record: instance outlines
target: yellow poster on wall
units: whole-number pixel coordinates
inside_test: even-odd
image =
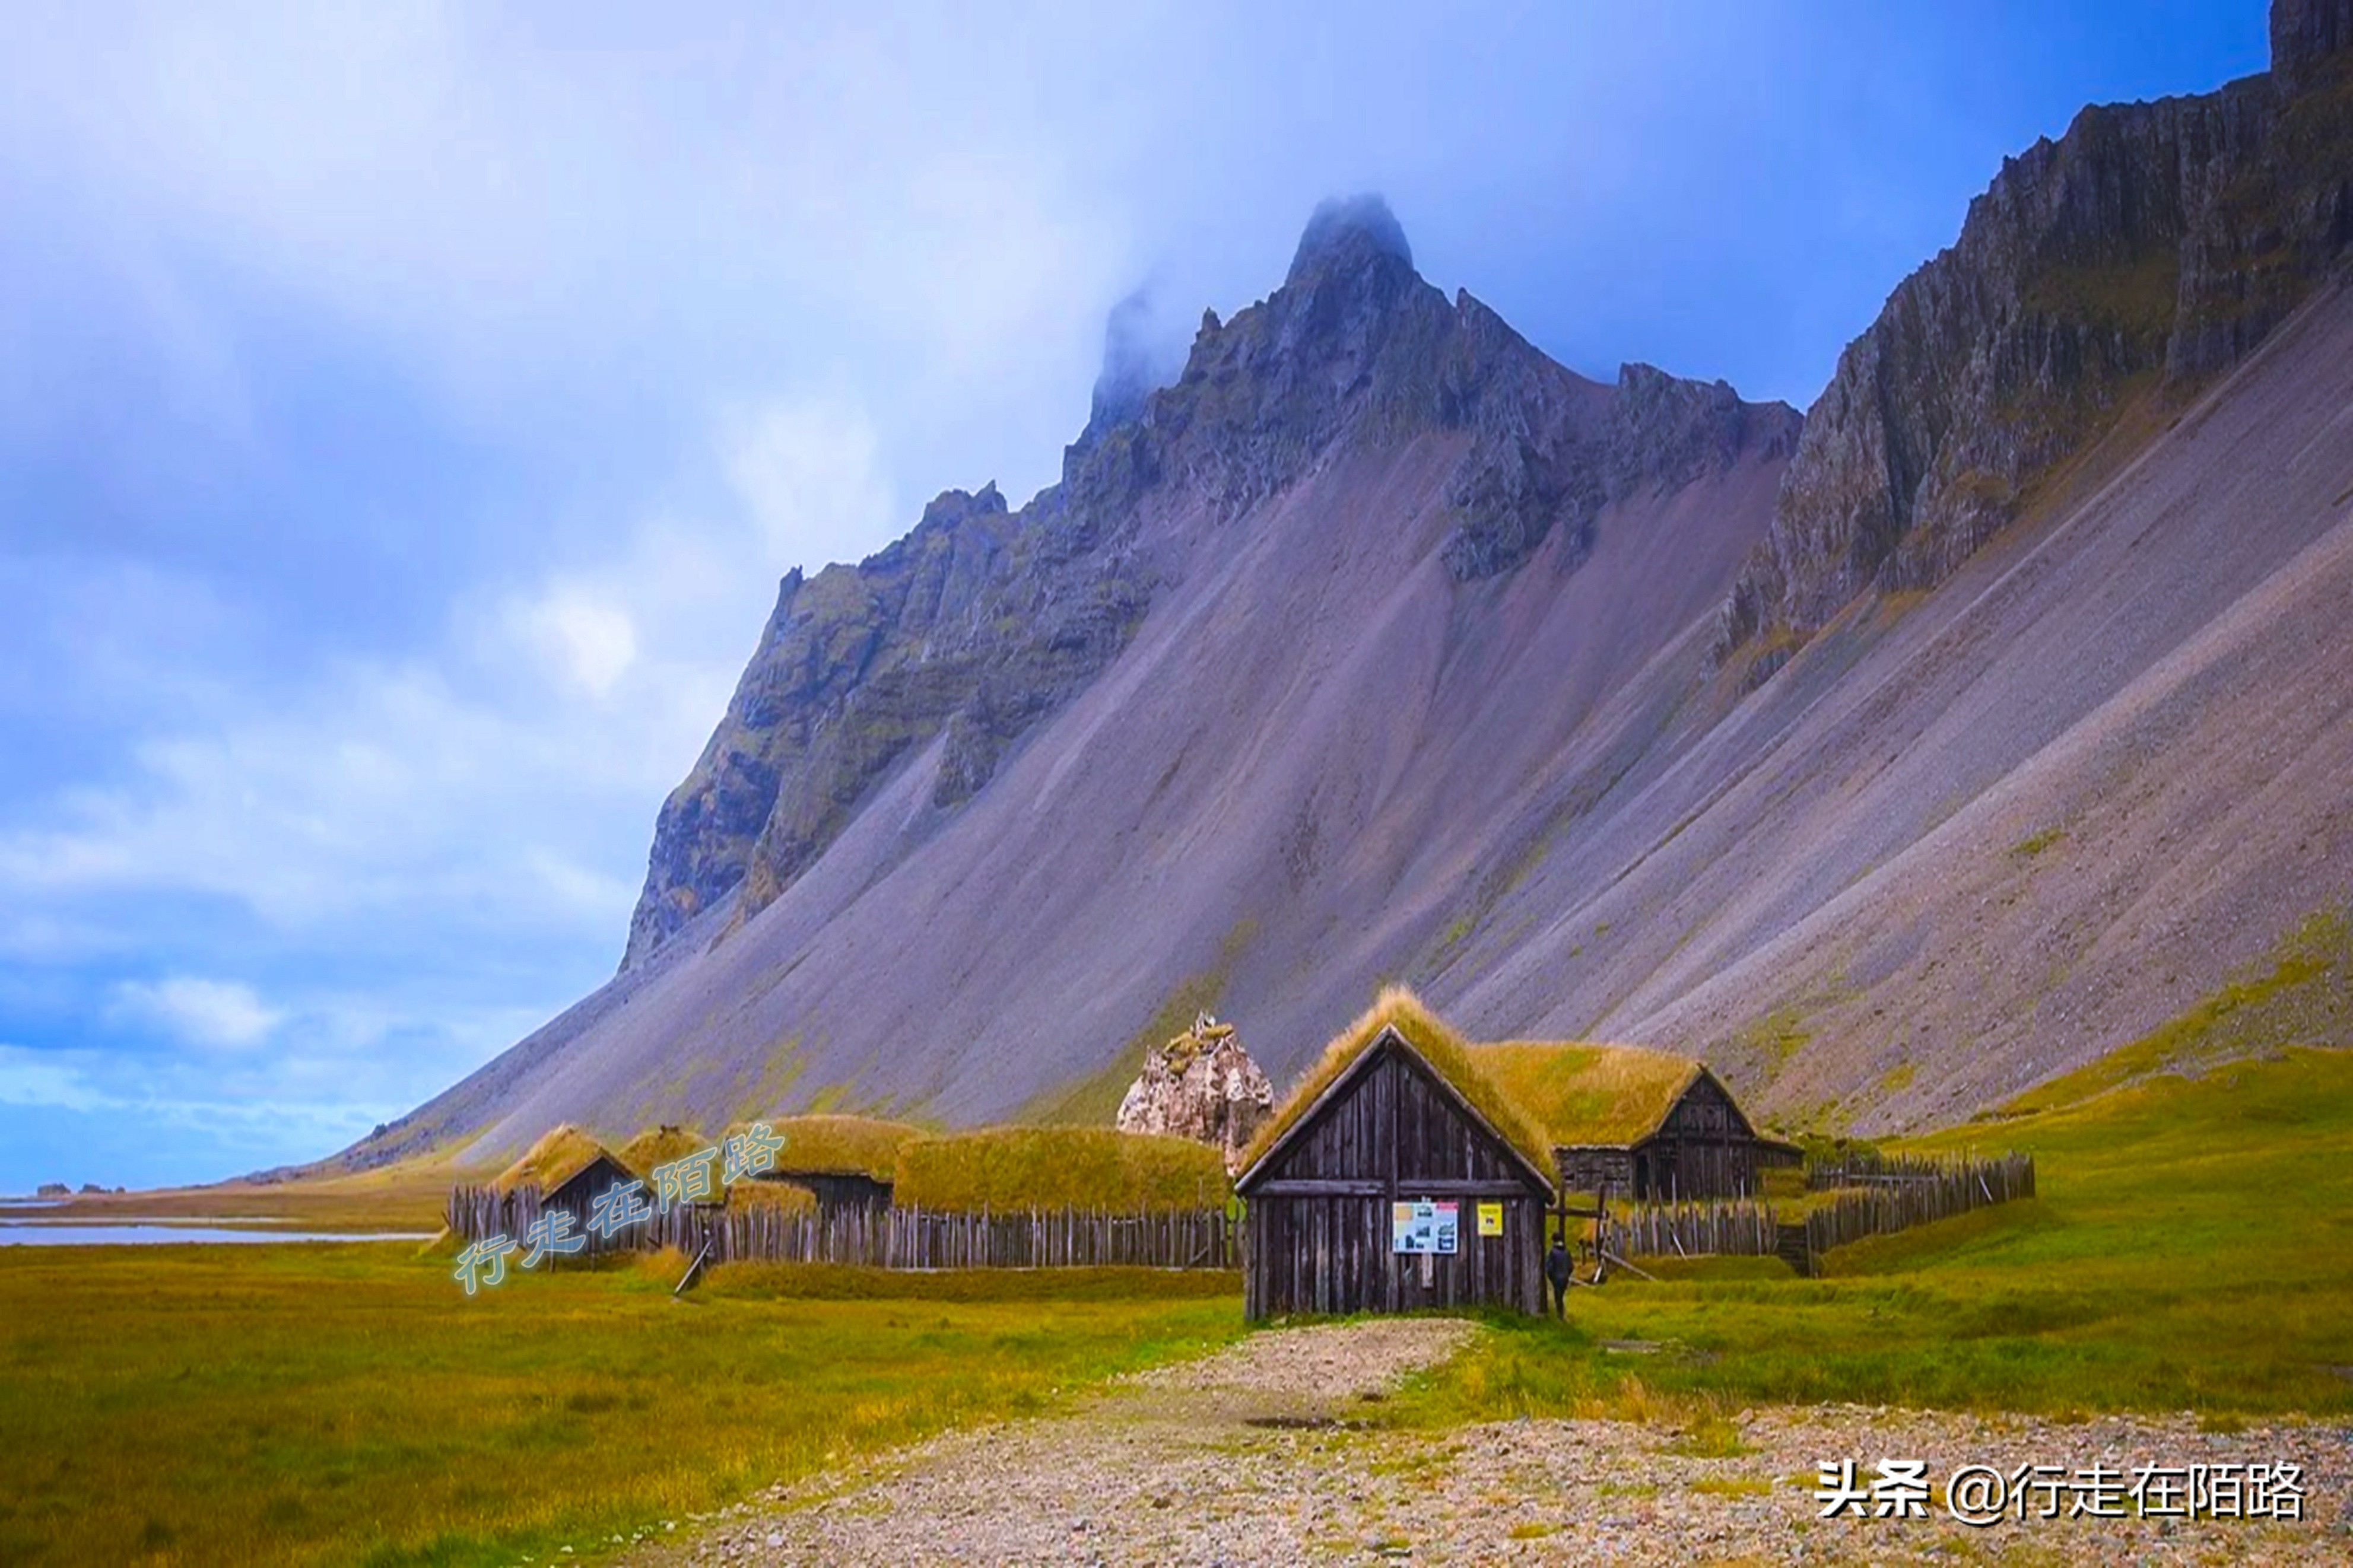
[[[1501,1237],[1504,1231],[1504,1205],[1500,1202],[1480,1202],[1477,1206],[1477,1234],[1482,1237]]]

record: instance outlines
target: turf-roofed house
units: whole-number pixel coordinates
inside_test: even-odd
[[[1509,1099],[1537,1122],[1552,1146],[1560,1186],[1568,1192],[1663,1202],[1749,1196],[1757,1193],[1763,1168],[1799,1163],[1801,1152],[1795,1145],[1760,1134],[1714,1073],[1695,1058],[1637,1047],[1571,1042],[1514,1041],[1470,1047],[1471,1057]]]
[[[562,1209],[573,1215],[575,1226],[584,1232],[596,1199],[608,1189],[638,1179],[638,1174],[584,1131],[565,1123],[551,1131],[494,1180],[493,1188],[501,1196],[525,1185],[538,1188],[540,1212]]]
[[[1547,1215],[1559,1193],[1606,1193],[1620,1198],[1715,1197],[1754,1191],[1760,1168],[1798,1159],[1794,1146],[1760,1136],[1715,1077],[1697,1060],[1651,1049],[1572,1042],[1466,1043],[1409,992],[1392,988],[1332,1043],[1247,1151],[1235,1186],[1250,1206],[1244,1248],[1246,1310],[1250,1317],[1497,1305],[1540,1312]]]
[[[847,1115],[813,1114],[795,1117],[776,1116],[765,1123],[780,1142],[776,1166],[757,1173],[761,1181],[799,1189],[811,1194],[819,1208],[887,1208],[892,1205],[896,1163],[902,1146],[922,1136],[922,1129],[907,1123]],[[731,1136],[745,1129],[741,1122],[728,1129]]]
[[[1541,1311],[1544,1216],[1553,1196],[1551,1150],[1540,1129],[1473,1062],[1468,1047],[1409,993],[1392,989],[1333,1043],[1247,1151],[1235,1186],[1249,1205],[1244,1247],[1245,1310],[1249,1317],[1493,1305]]]

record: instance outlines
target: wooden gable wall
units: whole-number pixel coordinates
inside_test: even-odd
[[[1302,1312],[1338,1313],[1492,1303],[1541,1311],[1543,1225],[1550,1193],[1502,1138],[1481,1123],[1417,1054],[1391,1037],[1377,1042],[1346,1071],[1306,1120],[1244,1184],[1250,1206],[1245,1250],[1246,1310],[1253,1319]],[[1458,1252],[1424,1258],[1391,1251],[1393,1205],[1419,1199],[1451,1200],[1459,1205]],[[1482,1201],[1504,1205],[1504,1235],[1478,1236],[1477,1209]]]

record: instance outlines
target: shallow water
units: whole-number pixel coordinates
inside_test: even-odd
[[[0,1220],[0,1246],[87,1246],[214,1243],[244,1244],[301,1242],[430,1241],[436,1234],[420,1232],[333,1233],[273,1228],[228,1228],[214,1224],[167,1224],[147,1223],[94,1224],[49,1220]]]

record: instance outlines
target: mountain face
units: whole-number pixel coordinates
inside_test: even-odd
[[[363,1165],[435,1147],[491,1160],[566,1119],[620,1134],[656,1119],[720,1125],[741,1112],[854,1107],[968,1122],[1044,1115],[1107,1121],[1145,1054],[1200,1007],[1240,1020],[1278,1085],[1385,979],[1408,980],[1477,1034],[1611,1037],[1698,1052],[1768,1114],[1865,1131],[1954,1118],[2146,1033],[2353,889],[2353,428],[2347,2],[2274,8],[2275,70],[2203,97],[2094,110],[2003,168],[1955,244],[1900,286],[1808,416],[1635,364],[1604,385],[1555,364],[1467,293],[1449,299],[1417,276],[1403,230],[1377,200],[1328,204],[1312,218],[1282,287],[1227,321],[1208,314],[1178,378],[1155,389],[1111,340],[1091,419],[1055,484],[1016,510],[990,486],[943,494],[907,537],[863,563],[788,578],[726,715],[661,816],[622,968],[607,986],[342,1160]]]
[[[1767,539],[1728,597],[1716,653],[1724,659],[1763,639],[1756,679],[1863,592],[1929,589],[2020,514],[2054,468],[2105,434],[2134,401],[2156,394],[2177,405],[2246,354],[2305,298],[2353,235],[2353,73],[2347,69],[2344,0],[2284,0],[2273,12],[2275,70],[2201,96],[2084,110],[2058,142],[2043,141],[2011,161],[1970,208],[1958,241],[1900,285],[1873,325],[1844,352],[1832,382],[1814,407]]]
[[[1799,422],[1786,407],[1752,412],[1721,384],[1707,388],[1630,365],[1614,396],[1550,363],[1467,293],[1450,303],[1414,273],[1402,232],[1383,204],[1330,203],[1312,219],[1282,290],[1227,325],[1206,320],[1179,382],[1153,396],[1136,391],[1140,370],[1115,318],[1088,432],[1066,455],[1064,479],[1014,513],[993,488],[942,494],[909,535],[860,564],[790,576],[725,716],[690,777],[665,803],[622,967],[637,964],[703,910],[733,894],[737,921],[755,916],[823,856],[881,780],[935,740],[928,809],[949,814],[988,784],[1003,753],[1120,655],[1185,552],[1153,518],[1172,506],[1218,525],[1285,489],[1335,445],[1403,443],[1423,434],[1457,433],[1467,445],[1445,479],[1445,566],[1458,581],[1491,576],[1520,565],[1557,526],[1570,535],[1572,556],[1589,552],[1600,508],[1647,485],[1680,485],[1736,461],[1750,444],[1786,452]]]

